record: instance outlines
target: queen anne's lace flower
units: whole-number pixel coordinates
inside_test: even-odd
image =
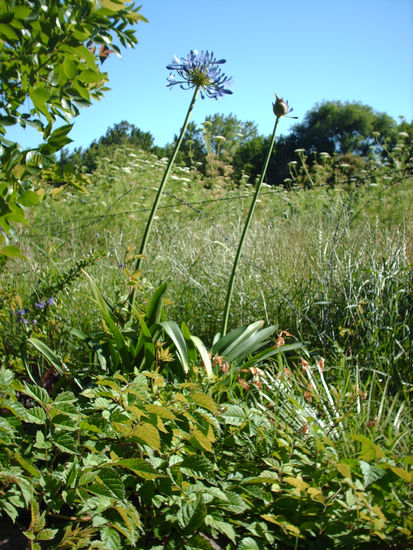
[[[202,98],[207,97],[216,99],[226,94],[232,94],[232,91],[225,87],[231,84],[231,79],[221,72],[221,65],[227,61],[223,60],[216,60],[213,53],[191,50],[187,57],[179,59],[175,56],[175,58],[167,67],[168,70],[176,72],[178,77],[171,73],[168,79],[168,88],[179,84],[182,89],[199,88]]]

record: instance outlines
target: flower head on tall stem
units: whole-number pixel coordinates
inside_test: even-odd
[[[293,111],[293,108],[290,108],[287,100],[281,98],[276,94],[275,93],[276,99],[275,103],[273,103],[273,111],[277,118],[279,118],[283,116],[285,116]],[[294,118],[296,119],[298,117],[287,117],[290,118]]]
[[[276,93],[276,100],[273,106],[273,111],[276,117],[273,132],[264,162],[260,177],[256,187],[255,193],[252,201],[238,246],[228,286],[223,318],[222,331],[222,336],[226,335],[228,324],[230,307],[231,303],[233,290],[236,274],[246,235],[248,231],[260,191],[268,166],[269,162],[274,146],[277,127],[280,119],[293,110],[289,106],[287,101],[281,98]]]
[[[168,88],[178,84],[182,89],[199,88],[202,99],[206,96],[210,98],[217,99],[225,94],[232,94],[232,92],[228,87],[231,83],[231,79],[221,72],[221,66],[227,60],[216,60],[213,53],[194,50],[191,50],[187,57],[179,59],[175,56],[175,58],[167,67],[168,70],[176,72],[178,77],[171,73],[168,79]]]

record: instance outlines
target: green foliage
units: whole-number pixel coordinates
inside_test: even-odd
[[[223,403],[219,408],[198,383],[171,385],[156,371],[93,377],[92,383],[78,396],[62,388],[52,399],[43,388],[18,381],[11,370],[1,368],[0,373],[0,407],[3,412],[0,428],[0,439],[3,445],[0,455],[0,506],[4,514],[21,525],[33,548],[40,548],[41,541],[49,540],[52,548],[213,548],[218,544],[227,548],[291,548],[296,539],[307,548],[363,548],[363,544],[395,543],[412,540],[411,516],[407,513],[413,480],[411,468],[413,459],[399,451],[394,442],[399,438],[400,428],[380,444],[371,432],[345,435],[354,443],[351,457],[332,436],[316,430],[301,438],[279,414],[283,407],[281,402],[270,410],[242,400]],[[338,415],[349,418],[341,408]],[[362,401],[363,412],[368,401]]]
[[[33,2],[26,1],[4,0],[0,8],[0,156],[1,160],[0,183],[0,226],[7,234],[14,223],[26,223],[24,209],[35,204],[39,199],[35,177],[45,160],[70,142],[68,135],[72,127],[69,120],[78,114],[80,106],[89,105],[93,99],[99,99],[106,89],[107,74],[101,71],[97,61],[103,62],[111,53],[120,51],[115,42],[117,38],[123,46],[133,46],[137,42],[134,32],[129,26],[145,20],[133,4],[127,5],[125,0],[103,0],[99,3],[54,0],[45,4],[37,0]],[[6,128],[15,125],[32,126],[40,132],[43,142],[39,147],[22,151],[17,144],[7,139]],[[58,118],[67,123],[53,130]],[[13,252],[9,247],[2,251],[10,256]],[[5,242],[4,234],[1,238]]]

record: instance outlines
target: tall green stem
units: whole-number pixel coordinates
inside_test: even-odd
[[[200,86],[196,86],[191,102],[188,109],[186,117],[179,136],[165,171],[149,216],[145,229],[141,244],[137,261],[135,267],[135,272],[140,270],[151,230],[154,218],[156,214],[161,197],[176,157],[181,145],[185,133],[187,128],[191,113],[193,109]],[[134,289],[130,297],[129,305],[132,306],[134,302],[136,293]]]
[[[227,292],[224,314],[222,329],[222,337],[226,334],[228,325],[229,313],[233,290],[237,269],[245,239],[254,211],[255,207],[260,191],[268,166],[274,145],[277,127],[280,117],[277,117],[275,123],[271,140],[264,163],[259,181],[258,181],[253,199],[250,208],[242,234],[239,243],[232,270]]]

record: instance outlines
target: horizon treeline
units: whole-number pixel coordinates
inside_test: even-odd
[[[267,183],[271,185],[284,185],[288,182],[292,167],[299,157],[305,156],[307,163],[316,162],[320,153],[331,156],[338,165],[347,164],[350,175],[359,173],[367,162],[372,160],[385,162],[388,158],[388,151],[394,147],[401,131],[413,138],[413,121],[409,123],[402,116],[399,123],[385,113],[374,111],[370,106],[355,102],[325,101],[307,112],[302,121],[294,125],[288,134],[279,137],[267,171]],[[238,185],[242,182],[253,184],[260,173],[270,138],[259,133],[256,123],[249,121],[241,121],[234,115],[215,114],[207,116],[204,122],[199,125],[190,121],[177,161],[179,164],[198,169],[205,177]],[[150,132],[144,131],[127,121],[122,121],[107,129],[106,134],[93,141],[87,148],[78,147],[71,152],[65,149],[61,151],[59,162],[62,167],[71,164],[75,173],[91,173],[97,168],[99,158],[106,155],[109,149],[122,145],[129,145],[154,154],[159,158],[170,156],[176,139],[163,147],[154,144],[154,137]]]

